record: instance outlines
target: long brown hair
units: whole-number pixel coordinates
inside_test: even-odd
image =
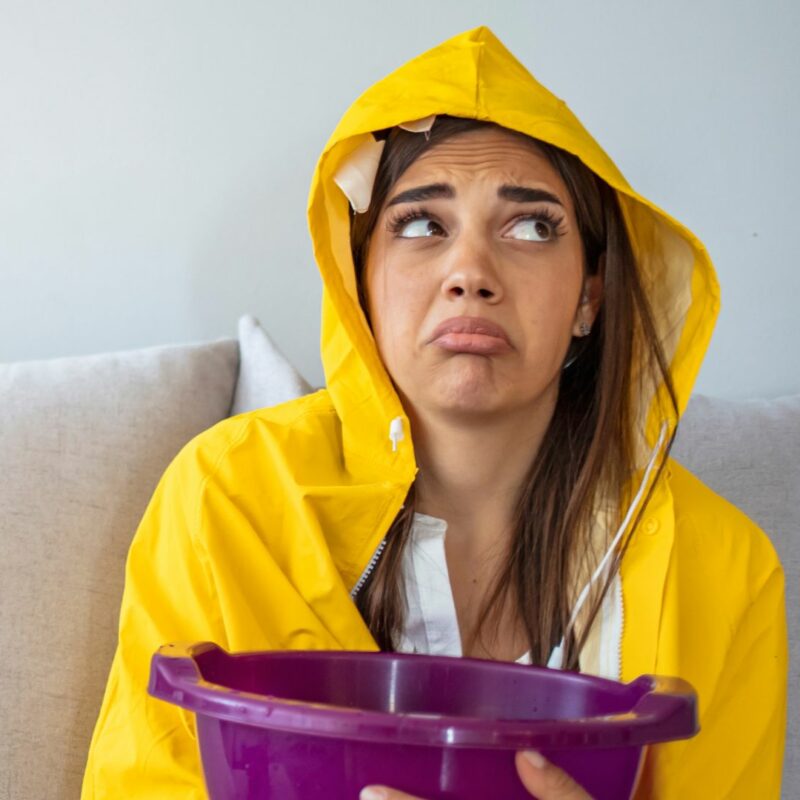
[[[597,557],[591,542],[592,523],[600,497],[612,499],[618,525],[623,491],[636,470],[633,436],[635,401],[645,386],[658,386],[663,380],[677,420],[677,403],[664,352],[660,345],[615,191],[573,155],[554,146],[489,122],[439,115],[428,134],[411,133],[397,127],[376,133],[385,143],[367,212],[351,216],[351,246],[362,308],[367,313],[363,276],[369,241],[390,189],[407,169],[424,151],[455,135],[491,126],[522,138],[545,155],[564,181],[574,203],[587,274],[598,274],[601,255],[605,254],[603,274],[604,299],[589,336],[573,340],[562,372],[556,406],[540,448],[534,456],[518,496],[510,548],[483,605],[467,647],[482,640],[489,621],[496,621],[511,604],[529,638],[532,664],[544,664],[567,630],[577,575],[588,573]],[[404,626],[406,608],[401,556],[410,538],[415,509],[413,484],[403,507],[387,533],[382,557],[356,597],[356,604],[381,650],[394,650]],[[602,585],[592,598],[580,639],[571,631],[565,642],[564,667],[577,670],[579,654],[630,538],[629,533]],[[635,530],[648,495],[630,529]],[[664,450],[668,454],[675,432]],[[657,479],[667,457],[659,463]]]

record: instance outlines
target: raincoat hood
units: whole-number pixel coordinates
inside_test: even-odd
[[[400,480],[408,480],[414,469],[412,445],[408,436],[394,452],[389,434],[393,421],[409,431],[403,408],[381,361],[369,327],[359,305],[350,242],[350,205],[358,212],[365,210],[383,144],[372,133],[395,126],[423,132],[438,114],[489,121],[549,143],[570,152],[616,190],[677,395],[679,412],[683,413],[719,312],[719,290],[713,266],[703,245],[690,231],[636,192],[563,101],[542,86],[486,26],[482,26],[456,36],[418,56],[366,90],[345,113],[325,147],[314,172],[308,205],[308,218],[315,256],[324,282],[321,344],[328,391],[341,421],[345,460],[350,465],[379,462]],[[662,411],[669,407],[664,386],[654,387],[636,399],[637,464],[643,467],[665,424],[671,433],[678,420]]]

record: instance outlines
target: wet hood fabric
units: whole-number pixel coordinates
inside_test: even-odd
[[[711,336],[719,308],[719,290],[715,272],[705,248],[691,232],[632,189],[618,169],[563,102],[541,85],[485,26],[460,34],[415,58],[366,90],[344,115],[326,145],[314,173],[308,204],[308,219],[316,259],[324,282],[322,352],[328,390],[342,422],[346,457],[374,459],[379,452],[386,458],[390,420],[404,414],[358,303],[349,240],[349,201],[336,179],[358,158],[367,164],[381,152],[372,132],[398,125],[411,128],[420,119],[424,125],[433,115],[444,114],[490,121],[553,144],[572,153],[617,191],[647,295],[654,313],[657,332],[667,355],[681,413],[685,408]],[[657,441],[663,421],[671,431],[678,421],[669,415],[664,387],[654,387],[636,399],[639,467]],[[405,460],[413,458],[410,447],[405,447]]]

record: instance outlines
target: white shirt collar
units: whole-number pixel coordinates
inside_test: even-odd
[[[404,553],[403,571],[406,587],[407,609],[406,628],[399,648],[400,652],[412,652],[461,657],[463,653],[455,606],[447,566],[444,544],[447,527],[446,520],[415,512],[409,544]],[[531,659],[528,652],[518,659],[518,663],[529,664]]]
[[[447,529],[447,521],[428,515],[415,513],[409,542],[403,555],[403,573],[405,581],[407,606],[406,625],[398,651],[460,657],[463,653],[454,600],[449,577],[444,546]],[[621,582],[617,573],[606,596],[580,660],[581,670],[616,680],[620,680],[620,660],[623,613]],[[529,652],[517,659],[517,663],[531,664]]]

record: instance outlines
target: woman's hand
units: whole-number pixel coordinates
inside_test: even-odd
[[[515,761],[519,777],[528,792],[540,800],[591,800],[588,794],[566,773],[548,762],[537,751],[521,751],[516,754]],[[372,785],[361,790],[359,800],[423,800],[402,792],[382,786]]]

